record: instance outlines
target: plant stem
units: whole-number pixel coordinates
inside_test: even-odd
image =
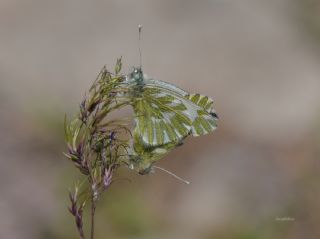
[[[85,239],[85,237],[83,233],[83,231],[81,231],[80,234],[81,239]]]
[[[89,238],[94,239],[94,225],[95,227],[94,223],[95,225],[94,218],[95,214],[96,204],[94,197],[94,192],[92,192],[91,203],[91,237]]]

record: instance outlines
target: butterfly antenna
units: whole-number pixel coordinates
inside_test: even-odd
[[[138,38],[139,42],[139,47],[138,45],[139,49],[139,55],[140,67],[140,71],[142,68],[142,58],[141,43],[141,39],[142,25],[139,24],[138,26],[139,40]]]
[[[152,167],[157,169],[162,170],[162,171],[167,173],[180,181],[181,181],[189,185],[190,183],[189,181],[185,180],[171,172],[163,168],[156,166],[152,166]]]

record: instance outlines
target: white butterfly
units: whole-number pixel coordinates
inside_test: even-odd
[[[126,78],[125,82],[129,86],[132,99],[131,103],[134,109],[136,125],[134,132],[142,141],[147,146],[157,146],[175,142],[179,142],[189,134],[196,136],[204,135],[213,131],[217,126],[217,115],[212,107],[213,101],[206,96],[198,94],[191,94],[172,84],[162,81],[145,78],[142,72],[139,68],[135,68]]]
[[[134,110],[135,118],[134,141],[134,153],[137,155],[136,160],[132,160],[131,164],[132,168],[136,168],[141,172],[148,172],[153,162],[164,156],[167,152],[181,144],[182,140],[189,135],[198,136],[207,134],[213,131],[217,126],[217,115],[212,107],[213,101],[206,96],[198,94],[191,94],[172,84],[162,81],[150,79],[143,75],[141,68],[134,68],[132,72],[126,76],[122,86],[128,89],[127,97],[130,97],[130,103]]]

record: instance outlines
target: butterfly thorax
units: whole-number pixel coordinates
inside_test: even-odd
[[[133,68],[133,69],[126,77],[125,82],[127,86],[130,89],[129,94],[130,96],[134,98],[140,97],[141,94],[145,85],[145,81],[142,69],[140,68]]]
[[[143,72],[141,68],[134,68],[131,73],[128,74],[127,77],[126,81],[131,84],[134,85],[138,86],[142,86],[146,83],[144,83],[144,79]]]

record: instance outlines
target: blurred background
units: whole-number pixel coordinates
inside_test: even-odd
[[[144,70],[149,76],[174,83],[191,92],[199,92],[213,97],[220,118],[219,127],[212,135],[188,139],[184,146],[177,149],[157,164],[192,182],[186,185],[159,171],[149,176],[140,176],[123,168],[117,178],[129,178],[131,183],[124,180],[117,181],[105,195],[98,207],[96,238],[207,239],[277,239],[320,238],[320,173],[320,0],[203,0],[199,1],[183,0],[157,1],[103,0],[87,1],[81,0],[55,1],[33,0],[0,0],[0,239],[39,239],[78,238],[72,217],[67,211],[69,190],[80,174],[64,156],[63,120],[65,112],[71,117],[78,109],[79,102],[104,64],[112,70],[117,57],[123,56],[124,73],[139,63],[137,25],[143,24],[142,49]]]

